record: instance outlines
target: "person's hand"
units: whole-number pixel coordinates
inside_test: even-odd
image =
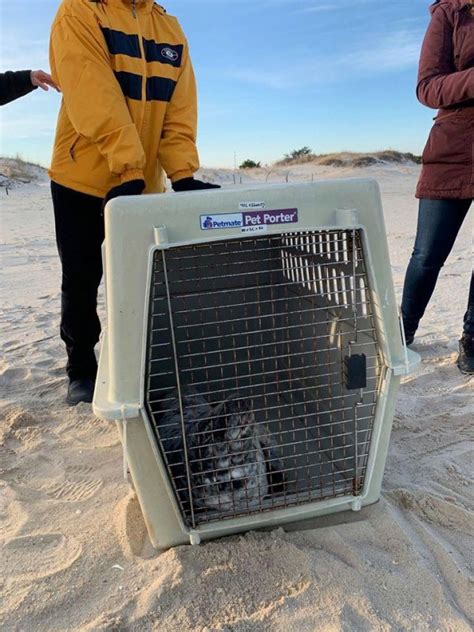
[[[48,91],[50,87],[54,88],[57,92],[60,92],[59,88],[54,82],[49,74],[44,71],[40,70],[31,71],[31,82],[34,87],[39,87],[45,91]]]
[[[188,177],[190,178],[185,178],[172,183],[172,187],[175,192],[193,191],[198,190],[217,189],[221,189],[220,185],[217,185],[209,183],[194,179],[193,177]]]
[[[118,197],[125,196],[141,195],[145,188],[145,181],[141,179],[136,179],[123,183],[120,185],[111,189],[106,195],[103,202],[103,210],[107,203],[111,200]]]

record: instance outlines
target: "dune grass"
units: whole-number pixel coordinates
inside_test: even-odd
[[[291,158],[288,156],[281,160],[276,162],[276,166],[286,166],[310,163],[322,166],[347,167],[363,167],[383,163],[387,163],[400,164],[410,162],[417,164],[421,164],[421,157],[409,152],[401,152],[391,149],[381,151],[362,153],[348,151],[335,153],[323,154],[316,154],[312,153],[296,158]]]

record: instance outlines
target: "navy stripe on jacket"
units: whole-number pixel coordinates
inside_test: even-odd
[[[110,54],[115,55],[121,54],[136,58],[141,58],[141,53],[139,39],[138,35],[130,35],[123,32],[111,29],[105,27],[101,27],[105,39],[109,50]]]
[[[155,100],[159,101],[170,102],[172,98],[176,86],[176,82],[170,79],[161,77],[150,77],[147,79],[146,90],[147,101]]]
[[[135,58],[142,58],[138,34],[129,34],[116,30],[105,27],[101,27],[110,54],[115,55],[126,55]],[[184,45],[173,45],[165,43],[158,43],[153,40],[143,39],[143,45],[147,62],[159,62],[171,65],[177,68],[181,67]]]
[[[133,73],[122,71],[114,73],[121,87],[123,93],[127,98],[137,100],[141,100],[142,96],[142,76]]]
[[[159,62],[171,65],[177,68],[181,67],[184,45],[173,45],[165,43],[158,43],[153,40],[148,40],[144,39],[143,42],[144,45],[145,55],[147,62]]]
[[[170,102],[174,93],[176,82],[170,79],[155,76],[147,78],[146,87],[146,100],[151,101],[155,100],[157,101]],[[122,71],[114,73],[121,87],[124,96],[130,99],[138,100],[142,99],[142,85],[143,78],[139,75],[129,72]]]

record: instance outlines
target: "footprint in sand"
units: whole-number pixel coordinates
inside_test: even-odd
[[[454,500],[448,501],[444,498],[433,494],[407,489],[399,488],[393,490],[386,495],[401,508],[409,512],[414,514],[419,518],[426,522],[438,525],[454,532],[460,532],[469,535],[472,533],[471,514],[464,506],[457,504]]]
[[[83,502],[94,496],[103,485],[103,480],[89,476],[94,472],[93,468],[81,465],[75,465],[63,467],[62,463],[41,455],[30,458],[26,471],[18,474],[15,480],[21,491],[28,493],[33,491],[34,495],[45,496],[55,501],[70,502]]]
[[[102,486],[103,482],[99,479],[91,478],[87,475],[93,472],[93,469],[86,466],[68,466],[66,469],[65,480],[49,489],[47,492],[48,497],[55,500],[69,502],[82,502],[94,496]]]
[[[102,485],[102,480],[87,480],[71,481],[67,480],[50,489],[47,493],[48,497],[54,500],[68,502],[83,502],[95,495]]]
[[[56,319],[58,313],[54,312],[46,312],[44,313],[38,314],[34,320],[38,323],[44,324],[42,323],[48,323],[52,320]]]
[[[455,354],[447,362],[443,362],[441,358],[437,358],[435,363],[425,363],[424,368],[424,373],[416,375],[407,379],[404,383],[405,394],[417,397],[423,399],[442,396],[451,396],[454,390],[458,394],[465,390],[467,395],[471,389],[468,379],[464,381],[455,364]]]
[[[96,418],[90,413],[90,405],[84,404],[80,404],[70,413],[71,417],[63,427],[65,432],[70,433],[76,442],[78,440],[87,447],[92,448],[103,448],[114,447],[120,443],[118,433],[115,425]]]
[[[28,520],[29,516],[22,503],[18,502],[16,494],[10,485],[0,480],[0,513],[1,537],[4,539],[15,536]]]
[[[68,569],[79,557],[81,553],[81,544],[73,538],[67,537],[60,533],[40,533],[32,535],[19,536],[6,541],[2,548],[3,566],[9,570],[9,578],[15,580],[27,578],[30,583],[32,579],[39,579],[53,575]]]
[[[16,368],[6,368],[0,375],[0,386],[4,388],[8,388],[17,387],[19,383],[25,380],[29,377],[30,373],[29,369],[25,368],[18,367]]]
[[[26,427],[22,428],[19,428],[12,433],[13,439],[19,442],[23,451],[28,452],[33,452],[44,447],[47,439],[50,433],[48,429],[43,429],[40,427]]]
[[[4,341],[6,342],[2,343],[2,349],[6,351],[10,349],[12,347],[14,347],[22,343],[22,341],[18,339],[14,339],[16,340]]]
[[[16,452],[12,449],[4,445],[0,445],[0,476],[5,473],[11,470],[15,467],[17,456]]]
[[[55,365],[55,362],[53,358],[49,357],[49,358],[36,362],[35,368],[43,371],[47,371],[48,375],[56,377],[64,377],[64,369],[63,362],[59,365]]]
[[[20,407],[11,408],[4,414],[3,433],[3,441],[6,449],[4,455],[8,461],[9,450],[14,449],[22,458],[24,454],[36,451],[47,443],[52,431],[45,424],[46,420],[41,416],[31,414],[27,411]]]
[[[40,422],[40,420],[32,415],[26,410],[22,408],[18,407],[19,408],[14,408],[7,412],[5,416],[5,426],[9,428],[13,431],[22,428],[30,427],[38,425]]]
[[[41,452],[34,452],[32,453],[26,453],[22,455],[21,468],[17,468],[12,483],[20,487],[39,490],[50,485],[61,477],[64,471],[60,458],[53,459]]]
[[[450,342],[450,337],[443,333],[439,332],[432,332],[417,336],[413,345],[413,350],[423,355],[423,359],[436,355],[444,354],[448,350]]]
[[[23,586],[20,586],[15,582],[8,579],[4,579],[0,581],[0,594],[2,594],[2,598],[0,601],[0,616],[9,615],[20,607],[33,588],[27,585]]]

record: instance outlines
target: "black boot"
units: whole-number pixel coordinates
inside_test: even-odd
[[[474,337],[468,334],[464,334],[459,342],[459,348],[460,352],[458,357],[457,364],[460,370],[464,374],[474,374]]]
[[[415,333],[409,332],[405,332],[406,346],[408,346],[412,345],[414,341]]]
[[[408,320],[407,318],[403,317],[403,324],[406,342],[406,345],[409,346],[414,343],[415,334],[418,327],[418,323],[414,324],[413,322]]]
[[[92,379],[76,379],[71,381],[69,385],[66,401],[69,405],[74,406],[82,402],[91,403],[93,398],[95,384]]]

